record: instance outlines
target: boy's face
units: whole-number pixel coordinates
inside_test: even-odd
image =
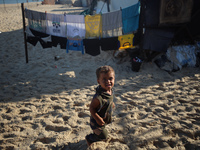
[[[110,91],[114,85],[115,77],[114,73],[113,72],[110,72],[106,73],[100,73],[100,76],[98,80],[97,78],[98,83],[102,86],[101,87],[107,91]]]

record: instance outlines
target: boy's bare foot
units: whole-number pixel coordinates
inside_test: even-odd
[[[92,144],[87,140],[88,134],[85,138],[86,141],[88,146],[88,147]]]

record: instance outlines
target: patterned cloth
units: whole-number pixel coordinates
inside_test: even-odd
[[[26,9],[25,10],[25,17],[29,19],[28,20],[29,28],[30,28],[43,33],[46,33],[46,14],[41,12],[34,11]]]
[[[47,13],[47,24],[46,33],[52,35],[62,37],[66,37],[66,23],[64,21],[64,15],[62,14],[51,14]]]
[[[86,36],[84,37],[89,38],[97,38],[102,37],[102,18],[100,14],[96,14],[98,15],[92,15],[94,16],[88,15],[86,15],[85,20]]]

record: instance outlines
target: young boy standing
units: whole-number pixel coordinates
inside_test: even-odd
[[[97,81],[99,85],[96,89],[96,93],[93,98],[90,105],[90,111],[91,115],[90,120],[90,127],[92,128],[93,132],[93,133],[86,136],[86,140],[89,147],[93,142],[101,141],[107,139],[107,130],[105,129],[105,125],[111,123],[112,108],[116,107],[115,106],[113,102],[113,91],[112,89],[114,85],[115,79],[115,72],[113,68],[109,66],[100,66],[96,71]]]

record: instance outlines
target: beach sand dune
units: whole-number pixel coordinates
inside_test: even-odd
[[[26,63],[25,56],[23,30],[21,8],[20,4],[0,6],[0,90],[0,149],[34,149],[40,150],[47,149],[82,150],[87,149],[87,145],[85,141],[85,136],[91,132],[89,125],[89,104],[95,92],[95,88],[97,84],[95,73],[96,68],[102,65],[110,65],[116,70],[115,99],[116,106],[113,116],[113,122],[107,126],[110,135],[106,141],[98,142],[91,145],[91,149],[106,150],[133,150],[166,149],[189,150],[200,149],[200,79],[199,68],[184,68],[181,70],[170,74],[160,69],[152,62],[144,63],[139,72],[133,72],[129,60],[119,63],[118,59],[113,57],[113,51],[106,52],[102,51],[100,55],[94,57],[87,54],[82,55],[81,52],[70,51],[67,55],[66,51],[57,47],[43,49],[39,43],[35,46],[28,44],[29,63]],[[35,3],[24,4],[29,9],[45,12],[46,11],[52,13],[72,13],[83,10],[83,8],[75,8],[65,5],[42,5]],[[61,58],[55,62],[54,56],[60,56]]]

